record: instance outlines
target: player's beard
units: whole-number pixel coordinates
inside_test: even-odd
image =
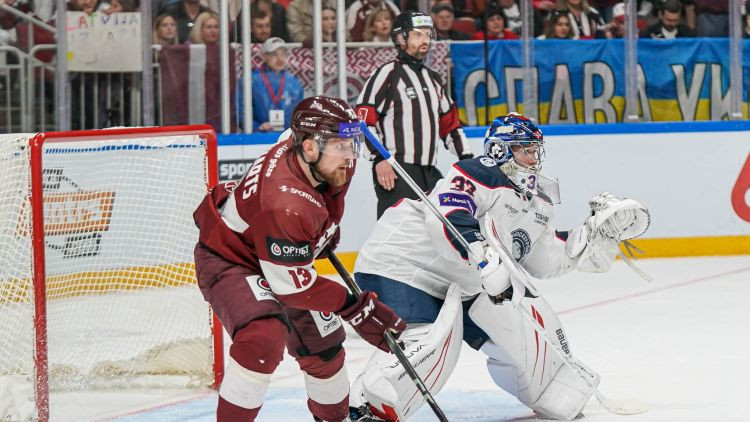
[[[315,169],[322,179],[331,186],[337,187],[346,184],[348,180],[347,171],[348,167],[338,167],[328,170]]]

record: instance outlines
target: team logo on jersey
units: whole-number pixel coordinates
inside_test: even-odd
[[[278,301],[271,290],[267,280],[262,277],[255,275],[257,276],[249,276],[245,278],[253,294],[258,301],[265,300],[269,300]]]
[[[342,327],[342,323],[340,318],[331,312],[322,312],[310,311],[317,328],[322,338],[335,332],[338,328]]]
[[[517,229],[511,232],[513,240],[513,249],[512,247],[513,258],[517,261],[521,260],[530,252],[531,244],[531,239],[529,235],[525,230],[521,229]]]
[[[497,165],[494,159],[487,157],[481,157],[480,159],[480,163],[488,167],[493,167]]]
[[[405,89],[405,93],[408,98],[413,100],[417,98],[417,94],[415,89],[412,87],[408,87]]]
[[[267,237],[266,240],[268,250],[270,257],[277,261],[298,263],[303,262],[309,262],[312,258],[312,254],[310,244],[307,242],[295,242],[285,239],[278,239]]]
[[[468,195],[452,193],[443,193],[438,195],[439,205],[443,206],[458,207],[465,209],[473,216],[477,209],[477,207],[474,201]]]

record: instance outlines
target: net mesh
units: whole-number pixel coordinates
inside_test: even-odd
[[[206,193],[206,143],[200,136],[159,136],[152,137],[70,142],[46,142],[43,148],[44,221],[49,373],[51,391],[137,386],[163,386],[168,376],[185,386],[209,386],[213,380],[210,312],[195,283],[192,251],[199,235],[191,214]],[[30,175],[28,137],[16,135],[0,139],[0,374],[17,385],[20,379],[32,382],[34,349],[31,226],[29,195]],[[0,397],[4,385],[0,378]]]

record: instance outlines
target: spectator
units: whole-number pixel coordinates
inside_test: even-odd
[[[669,39],[685,37],[695,37],[695,31],[681,22],[681,17],[683,10],[683,4],[677,0],[668,0],[662,4],[658,13],[659,21],[645,30],[641,37],[645,38],[664,39]]]
[[[326,5],[322,7],[321,13],[322,25],[322,42],[337,42],[336,23],[336,11],[334,7]],[[303,42],[303,47],[311,48],[313,43],[312,34],[310,34],[309,38]]]
[[[486,21],[485,26],[488,40],[511,40],[520,38],[516,34],[505,27],[505,18],[500,8],[488,8],[486,14]],[[474,40],[485,40],[485,31],[483,30],[474,33],[471,39]]]
[[[454,16],[454,9],[449,3],[436,3],[432,8],[432,17],[436,33],[436,40],[457,40],[461,41],[470,39],[470,34],[454,30],[453,28]]]
[[[90,15],[101,8],[108,8],[108,6],[99,4],[99,0],[70,0],[67,5],[69,11],[76,11],[83,12]]]
[[[696,27],[696,21],[695,4],[694,0],[679,0],[683,7],[683,11],[685,19],[683,22],[689,27],[695,31]],[[658,12],[662,9],[664,5],[668,0],[650,0],[654,2],[653,6],[654,14],[654,19],[649,23],[652,24],[656,23]]]
[[[605,24],[600,14],[593,8],[589,6],[587,0],[557,0],[555,9],[560,10],[566,9],[569,11],[568,15],[573,33],[573,38],[578,39],[593,39]]]
[[[572,39],[572,34],[570,20],[566,11],[553,10],[549,15],[549,20],[544,34],[536,38],[539,39]]]
[[[212,12],[203,12],[195,19],[194,24],[189,36],[191,44],[198,44],[215,45],[219,44],[220,26],[219,16]]]
[[[196,18],[202,13],[211,11],[211,9],[200,4],[200,0],[182,0],[178,2],[167,4],[160,13],[165,13],[173,16],[177,24],[178,43],[185,43],[188,39]]]
[[[272,32],[271,17],[265,10],[253,10],[251,13],[251,43],[262,43],[271,37]]]
[[[542,12],[549,12],[555,10],[555,1],[545,0],[533,0],[533,7],[537,10],[541,11]]]
[[[134,12],[138,11],[139,5],[139,0],[111,0],[109,7],[102,12],[106,14],[129,12]]]
[[[285,42],[277,37],[271,37],[263,44],[264,64],[258,69],[253,71],[252,78],[253,96],[252,100],[253,110],[253,131],[280,131],[289,127],[293,110],[303,98],[304,92],[300,81],[286,70],[287,60],[287,47]],[[239,116],[243,113],[243,106],[242,87],[240,82],[238,88]]]
[[[392,27],[392,20],[390,12],[388,9],[380,9],[368,15],[365,25],[364,33],[363,35],[364,41],[381,42],[390,42],[390,34]]]
[[[369,15],[380,9],[387,9],[390,13],[392,22],[400,12],[399,8],[390,0],[355,0],[346,11],[346,26],[352,41],[364,41],[364,31],[366,27],[366,20]]]
[[[253,0],[252,3],[254,8],[264,11],[271,16],[271,36],[280,38],[286,42],[291,40],[288,30],[287,25],[288,18],[286,9],[280,5],[270,0]]]
[[[153,36],[152,39],[153,44],[158,44],[164,46],[177,44],[177,37],[176,22],[174,18],[167,14],[162,14],[157,16],[154,22]]]
[[[503,14],[506,27],[520,37],[522,33],[523,17],[521,12],[521,8],[516,0],[499,0],[498,4]],[[544,23],[542,16],[536,9],[533,9],[533,36],[538,36],[543,33]]]
[[[334,7],[330,6],[323,7],[321,12],[322,24],[322,38],[323,42],[336,42],[336,11]]]
[[[614,16],[614,12],[613,8],[618,2],[618,0],[588,0],[590,6],[597,10],[602,17],[605,22],[609,22]]]
[[[702,37],[727,37],[729,33],[728,0],[695,0],[696,26],[697,36]]]
[[[295,0],[291,2],[287,11],[288,16],[287,23],[287,28],[292,41],[302,43],[311,42],[313,30],[313,9],[312,0]],[[322,0],[322,8],[335,8],[335,3],[331,0]]]
[[[744,17],[744,23],[743,38],[750,38],[750,13],[746,13]]]
[[[611,9],[612,18],[610,22],[602,28],[601,35],[605,38],[611,39],[616,38],[623,38],[625,30],[624,20],[625,16],[625,4],[621,2],[614,5]]]

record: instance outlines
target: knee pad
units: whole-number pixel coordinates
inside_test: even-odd
[[[324,360],[317,356],[301,357],[297,359],[300,367],[304,373],[305,384],[308,397],[308,407],[313,415],[319,419],[329,421],[344,420],[348,414],[349,379],[345,364],[345,353],[342,348],[333,359]]]
[[[288,331],[285,324],[277,318],[272,317],[252,321],[247,325],[238,330],[233,337],[229,352],[230,356],[240,365],[245,368],[262,373],[271,374],[282,360]]]
[[[287,330],[285,325],[279,320],[275,318],[267,318],[259,320],[255,320],[235,333],[228,360],[226,365],[224,378],[218,393],[223,399],[232,404],[247,409],[253,409],[261,406],[270,380],[270,376],[282,360]]]

